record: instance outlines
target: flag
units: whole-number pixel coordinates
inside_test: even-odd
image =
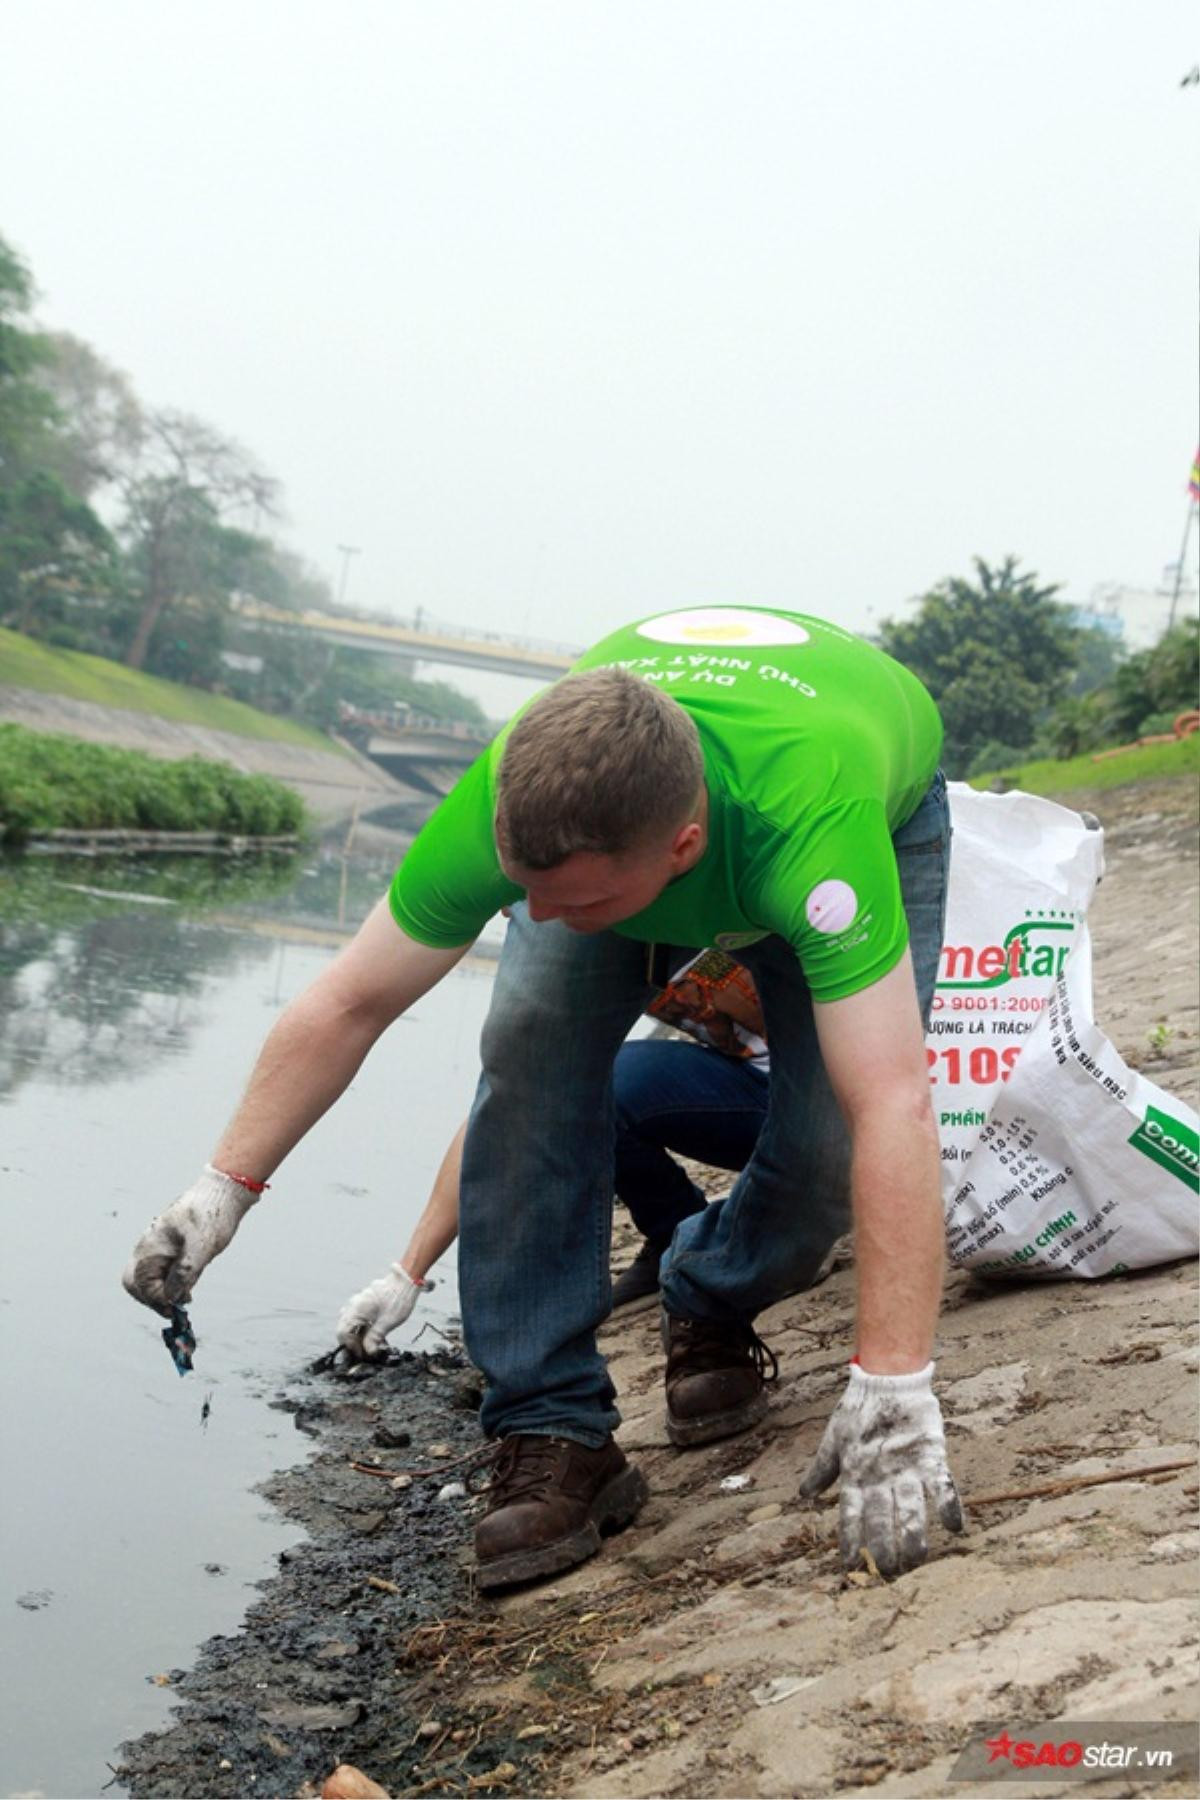
[[[1190,498],[1194,501],[1200,502],[1200,448],[1198,448],[1192,464],[1188,490]]]

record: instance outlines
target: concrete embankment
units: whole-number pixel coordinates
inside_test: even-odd
[[[169,720],[151,713],[109,707],[63,695],[12,685],[0,685],[0,719],[38,730],[136,750],[171,761],[193,755],[230,764],[241,773],[269,775],[298,791],[315,818],[323,825],[397,805],[412,805],[415,823],[430,802],[350,748],[330,746],[328,751],[273,739],[250,737],[197,724]]]

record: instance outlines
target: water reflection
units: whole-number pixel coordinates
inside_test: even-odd
[[[182,1049],[203,1013],[201,998],[208,977],[260,966],[273,953],[270,939],[212,927],[212,915],[239,908],[286,914],[303,868],[294,855],[243,863],[214,858],[112,859],[62,857],[7,859],[0,868],[0,1097],[9,1098],[36,1071],[46,1080],[75,1084],[100,1084],[122,1078]]]

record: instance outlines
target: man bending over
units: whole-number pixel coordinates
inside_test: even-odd
[[[612,1437],[620,1415],[594,1330],[608,1312],[613,1139],[611,1065],[650,994],[647,944],[736,949],[762,993],[772,1058],[771,1105],[753,1155],[728,1197],[681,1221],[661,1268],[669,1437],[683,1448],[744,1430],[762,1417],[773,1359],[752,1328],[763,1308],[814,1279],[833,1240],[855,1225],[858,1329],[846,1387],[800,1490],[813,1495],[841,1476],[841,1554],[854,1564],[865,1544],[885,1574],[913,1566],[926,1556],[926,1500],[952,1530],[962,1522],[930,1378],[944,1262],[938,1152],[923,1045],[945,914],[949,829],[936,708],[916,678],[875,648],[817,617],[768,609],[710,608],[654,616],[611,634],[514,720],[435,812],[353,944],[283,1013],[267,1039],[241,1105],[200,1181],[147,1229],[123,1278],[130,1293],[161,1312],[186,1299],[205,1264],[227,1244],[269,1174],[344,1089],[380,1032],[454,967],[491,915],[512,910],[481,1050],[483,1069],[462,1155],[459,1277],[466,1346],[487,1381],[481,1423],[502,1444],[475,1542],[482,1588],[554,1573],[595,1552],[601,1531],[629,1522],[646,1488]]]

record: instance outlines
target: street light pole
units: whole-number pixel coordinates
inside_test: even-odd
[[[338,544],[337,548],[342,557],[342,565],[338,593],[338,606],[344,605],[351,557],[361,553],[361,547],[342,544]]]

